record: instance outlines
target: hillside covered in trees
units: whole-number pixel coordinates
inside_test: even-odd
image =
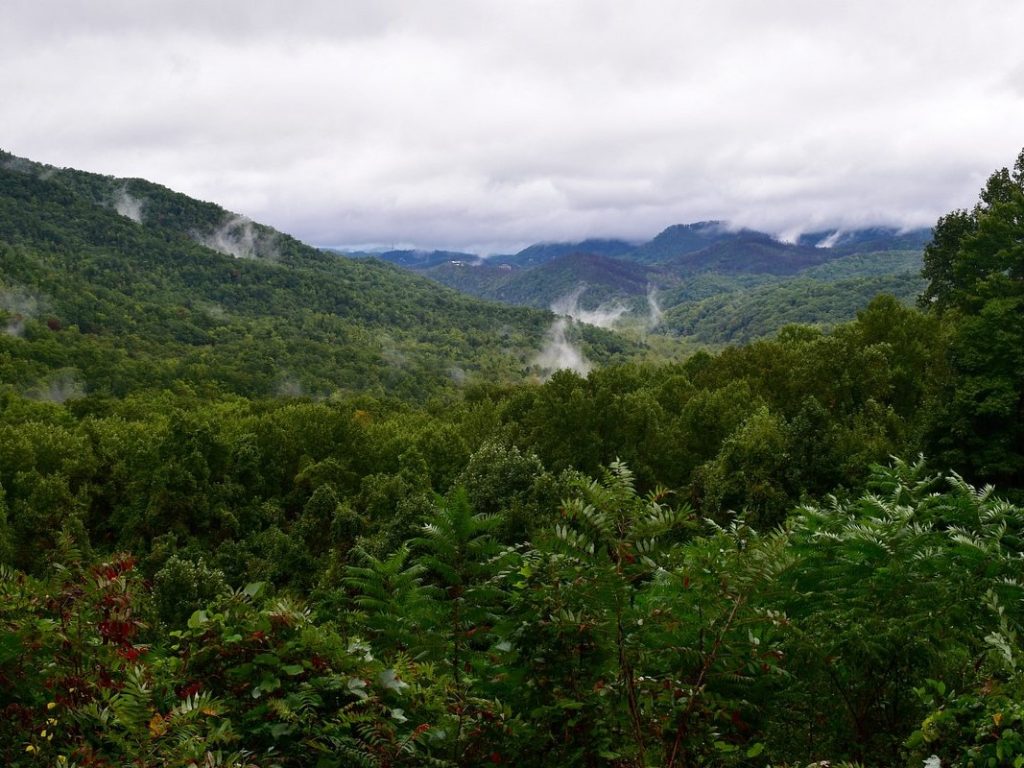
[[[237,215],[142,180],[110,178],[71,170],[58,170],[8,155],[0,156],[0,328],[0,378],[19,391],[62,397],[65,392],[124,395],[142,388],[179,386],[249,395],[387,392],[417,399],[466,379],[513,383],[537,372],[530,369],[552,318],[546,313],[483,304],[382,262],[339,259]],[[592,328],[579,330],[581,347],[596,361],[611,361],[628,350],[623,340]]]
[[[648,242],[633,245],[620,240],[586,240],[575,243],[534,244],[513,255],[494,255],[484,259],[472,254],[437,251],[386,251],[375,256],[468,294],[513,305],[552,309],[601,316],[620,330],[642,326],[647,333],[682,339],[695,345],[714,346],[771,337],[788,324],[799,323],[827,329],[851,320],[875,295],[888,294],[911,306],[925,285],[920,276],[923,245],[930,239],[931,230],[902,231],[881,227],[806,233],[793,242],[782,242],[768,234],[746,229],[732,230],[722,221],[670,226]]]
[[[619,766],[805,766],[809,764],[1019,766],[1024,759],[1024,584],[1024,152],[1014,167],[992,174],[976,207],[940,218],[916,282],[878,285],[918,304],[846,290],[854,319],[826,330],[799,324],[744,344],[667,360],[607,330],[573,327],[595,367],[586,377],[563,369],[542,382],[530,364],[552,319],[546,312],[485,304],[381,262],[341,259],[155,185],[52,169],[4,156],[0,177],[0,569],[0,761],[9,766]],[[796,319],[820,282],[890,279],[870,250],[828,260],[791,281],[750,286],[785,321]],[[708,321],[737,324],[725,304]],[[664,323],[696,323],[690,314],[669,312]]]

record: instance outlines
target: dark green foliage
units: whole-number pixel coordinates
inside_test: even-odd
[[[430,594],[423,584],[425,566],[420,563],[409,564],[410,549],[403,545],[383,560],[357,548],[354,563],[346,567],[343,584],[355,593],[353,603],[360,610],[359,625],[366,631],[373,646],[382,651],[423,651],[426,631],[430,616],[429,609]]]
[[[831,326],[850,320],[875,297],[882,294],[895,296],[907,305],[913,304],[923,285],[922,279],[909,272],[904,274],[845,279],[829,282],[807,279],[799,279],[723,294],[695,303],[680,305],[667,312],[662,322],[663,329],[706,343],[741,343],[774,335],[786,325],[797,324]]]
[[[800,740],[807,726],[800,720],[830,719],[810,732],[809,751],[863,760],[872,755],[884,765],[898,761],[903,741],[925,712],[914,688],[929,679],[942,680],[959,689],[983,683],[974,663],[997,619],[985,608],[986,594],[1014,602],[1016,615],[1022,594],[1015,563],[1022,553],[1022,510],[964,483],[959,477],[941,478],[925,474],[923,462],[914,465],[898,462],[890,469],[875,468],[870,493],[853,503],[833,501],[827,508],[805,507],[790,523],[793,560],[783,579],[789,590],[781,606],[796,628],[784,647],[807,690],[795,700],[801,711],[791,710],[778,722]]]
[[[925,251],[925,276],[930,280],[922,302],[945,319],[950,338],[948,355],[950,375],[934,416],[929,443],[942,460],[977,477],[1015,487],[1024,484],[1024,280],[1024,150],[1011,171],[1004,168],[991,176],[973,211],[956,211],[939,220],[933,241]]]
[[[172,555],[154,577],[153,584],[154,601],[161,620],[170,626],[181,626],[193,612],[205,606],[227,589],[222,571],[211,568],[201,559],[196,562],[181,559],[176,555]]]

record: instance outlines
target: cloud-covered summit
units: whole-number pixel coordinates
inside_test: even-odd
[[[1024,5],[1012,0],[827,3],[793,0],[778,3],[569,0],[561,2],[478,0],[327,2],[101,2],[83,3],[13,0],[0,27],[3,145],[15,154],[116,175],[150,178],[320,244],[401,243],[475,251],[510,251],[528,242],[602,237],[647,238],[673,222],[720,219],[794,238],[803,231],[873,224],[929,226],[941,212],[971,203],[986,175],[1020,149],[1024,110],[1019,30],[1024,27]]]

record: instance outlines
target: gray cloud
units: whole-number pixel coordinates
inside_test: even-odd
[[[144,205],[144,201],[134,197],[124,189],[120,189],[113,203],[115,209],[119,214],[128,218],[137,223],[142,223],[142,218]]]
[[[570,370],[584,377],[592,370],[592,364],[575,344],[569,340],[567,333],[569,326],[570,318],[560,317],[554,320],[548,332],[544,346],[532,362],[539,372],[542,379],[546,381],[558,370]]]
[[[971,204],[989,171],[1011,162],[1024,142],[1024,92],[1018,34],[1024,23],[1024,6],[1015,0],[865,2],[646,2],[506,0],[311,2],[57,2],[13,0],[0,27],[3,148],[41,161],[119,175],[147,177],[320,244],[391,243],[507,251],[534,240],[612,236],[645,239],[669,224],[715,217],[787,234],[812,228],[880,223],[922,226],[951,208]]]

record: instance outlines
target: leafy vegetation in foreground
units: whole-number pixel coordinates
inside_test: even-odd
[[[201,378],[164,386],[156,371],[177,365],[172,347],[156,347],[121,390],[98,385],[61,403],[37,399],[21,378],[4,379],[0,408],[0,757],[10,766],[574,766],[796,766],[824,760],[862,765],[1018,766],[1024,759],[1021,653],[1024,457],[1023,300],[1024,153],[1013,170],[993,175],[977,208],[942,218],[925,256],[926,290],[920,311],[883,296],[830,332],[790,325],[774,338],[662,365],[629,363],[601,367],[586,378],[562,371],[543,384],[479,383],[398,398],[358,390],[321,399],[265,397],[263,389],[217,385],[241,359],[211,357]],[[0,355],[5,371],[60,371],[58,329],[25,325]],[[39,259],[8,262],[60,284],[70,260],[48,262],[40,239],[30,249]],[[163,294],[142,279],[111,288],[160,310]],[[109,317],[96,334],[116,349],[131,349]],[[85,216],[72,226],[54,209],[60,228],[101,226]],[[202,264],[239,265],[201,250]],[[88,291],[117,279],[112,269]],[[39,191],[45,211],[54,188]]]
[[[419,534],[383,558],[356,547],[322,577],[308,604],[259,582],[227,591],[203,562],[168,561],[150,582],[124,554],[90,567],[64,542],[42,580],[5,570],[0,574],[3,632],[0,660],[9,717],[0,727],[0,754],[8,765],[552,765],[759,765],[803,761],[822,755],[889,766],[937,754],[950,764],[975,765],[992,755],[1000,766],[1019,756],[1021,585],[1018,581],[1024,511],[953,478],[926,476],[920,465],[875,469],[864,497],[797,509],[784,528],[762,534],[738,520],[724,527],[697,523],[690,508],[657,493],[640,497],[625,466],[615,465],[598,481],[575,482],[561,518],[515,546],[498,546],[499,517],[472,513],[464,494],[456,493],[424,520]],[[203,605],[185,618],[175,612],[186,595]]]

